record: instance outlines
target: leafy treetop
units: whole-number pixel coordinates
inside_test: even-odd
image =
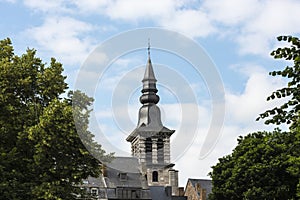
[[[65,200],[77,199],[75,194],[85,194],[77,185],[88,176],[98,176],[100,172],[99,161],[91,155],[86,146],[104,160],[110,159],[112,155],[106,154],[99,144],[94,141],[94,136],[88,129],[89,107],[93,100],[79,91],[70,91],[68,95],[63,95],[68,87],[62,74],[63,70],[62,64],[52,58],[48,65],[43,63],[41,59],[36,57],[36,51],[30,48],[21,56],[15,55],[12,44],[10,39],[0,40],[0,154],[0,200],[46,199]],[[74,120],[74,112],[81,125],[77,127]],[[80,133],[85,136],[83,141],[79,138],[78,129],[80,127]],[[77,96],[77,104],[73,104],[73,96]]]
[[[290,47],[278,48],[270,53],[276,59],[284,59],[289,61],[293,61],[293,66],[288,66],[284,69],[280,71],[276,71],[270,72],[270,75],[275,76],[281,76],[289,79],[288,85],[285,87],[273,92],[267,99],[268,101],[277,98],[288,98],[287,102],[280,106],[281,107],[276,107],[261,114],[256,120],[267,118],[265,122],[267,124],[274,124],[279,125],[283,123],[290,124],[293,126],[299,121],[300,117],[300,41],[297,37],[289,36],[279,36],[277,39],[280,41],[285,41],[290,43]]]

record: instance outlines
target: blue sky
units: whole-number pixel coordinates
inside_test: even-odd
[[[158,81],[159,94],[161,99],[160,106],[164,123],[170,128],[178,130],[173,137],[172,149],[174,153],[172,158],[180,172],[180,182],[182,186],[188,177],[205,178],[212,165],[216,164],[218,158],[230,153],[235,146],[237,137],[258,130],[272,130],[261,122],[255,122],[255,118],[263,111],[281,102],[266,102],[266,97],[275,89],[285,84],[285,80],[268,76],[268,71],[284,67],[287,63],[273,60],[269,55],[271,50],[283,44],[276,42],[276,36],[285,34],[299,36],[300,30],[300,2],[296,0],[283,1],[279,0],[205,0],[201,1],[189,0],[155,0],[151,1],[131,0],[88,0],[84,1],[50,0],[0,0],[0,39],[11,37],[17,54],[23,53],[27,47],[37,49],[37,54],[47,63],[52,56],[63,63],[71,90],[76,88],[76,82],[84,64],[88,62],[95,49],[107,41],[116,39],[125,32],[140,29],[154,27],[180,34],[198,44],[214,64],[214,68],[218,71],[224,88],[225,118],[217,139],[213,141],[213,148],[205,158],[199,158],[199,151],[204,147],[212,117],[212,101],[208,83],[203,74],[197,75],[185,58],[160,49],[160,40],[151,39],[151,56]],[[86,79],[87,86],[90,79],[96,79],[95,90],[89,94],[95,98],[94,117],[91,121],[91,127],[100,143],[110,151],[115,151],[120,155],[128,155],[131,146],[124,140],[137,123],[137,113],[140,106],[139,99],[144,67],[147,59],[147,38],[152,35],[145,35],[145,49],[128,49],[128,53],[119,55],[110,64],[104,74],[97,74],[97,69],[85,73],[79,78]],[[106,60],[105,56],[97,54],[96,63]],[[180,143],[178,138],[184,138],[185,135],[189,143]],[[132,43],[133,39],[120,42],[120,47],[127,43]],[[99,130],[103,133],[100,137]],[[190,94],[190,98],[184,92]]]

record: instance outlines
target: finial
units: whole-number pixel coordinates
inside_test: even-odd
[[[148,58],[150,58],[150,38],[148,38]]]

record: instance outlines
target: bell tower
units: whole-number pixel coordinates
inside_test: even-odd
[[[174,164],[170,163],[170,137],[176,131],[169,129],[162,124],[161,117],[161,113],[157,104],[161,98],[157,95],[156,80],[150,56],[150,44],[148,47],[148,58],[144,75],[142,81],[143,85],[142,94],[140,98],[140,101],[142,105],[139,111],[137,127],[133,131],[126,139],[127,141],[131,143],[131,149],[133,157],[137,157],[142,168],[143,173],[147,179],[149,186],[172,186],[172,191],[173,195],[176,195],[178,190],[178,171],[173,169]]]

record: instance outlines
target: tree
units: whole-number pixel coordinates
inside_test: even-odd
[[[288,170],[293,175],[298,177],[298,181],[296,197],[297,196],[299,200],[300,196],[300,121],[298,121],[295,126],[296,127],[293,127],[291,131],[295,136],[294,140],[291,142],[293,146],[291,147],[290,152],[291,152],[288,156],[288,162],[289,162],[291,166]]]
[[[250,134],[244,137],[239,137],[237,147],[234,149],[232,154],[219,159],[219,162],[213,167],[213,171],[210,173],[213,183],[213,192],[209,199],[224,199],[228,200],[249,199],[263,199],[267,200],[280,199],[297,199],[297,185],[299,182],[299,174],[293,170],[297,169],[294,162],[291,162],[290,158],[299,155],[299,151],[292,141],[296,141],[299,136],[291,132],[282,132],[279,130],[275,130],[272,132],[258,132]]]
[[[21,56],[15,55],[10,39],[0,40],[0,112],[0,199],[10,199],[14,200],[25,199],[75,199],[74,194],[79,194],[84,192],[77,186],[81,181],[89,176],[98,176],[100,172],[99,161],[91,155],[84,145],[96,152],[104,159],[109,159],[112,155],[107,155],[100,145],[93,140],[93,135],[88,130],[89,107],[93,100],[78,91],[70,91],[66,98],[61,97],[68,87],[62,74],[63,70],[62,65],[53,58],[48,66],[35,56],[36,50],[29,49]],[[83,144],[77,133],[77,128],[73,118],[74,112],[81,120],[80,131],[86,135],[85,139]],[[73,105],[73,99],[76,99],[77,103]],[[82,100],[79,105],[78,99]]]
[[[271,124],[269,123],[280,125],[278,124],[285,123],[293,125],[291,126],[296,126],[300,119],[300,41],[297,37],[289,36],[279,36],[277,39],[280,41],[286,41],[292,44],[288,47],[278,48],[270,53],[276,59],[283,59],[293,62],[293,66],[288,66],[281,71],[276,71],[270,72],[270,75],[275,76],[281,76],[289,79],[288,85],[285,87],[273,92],[267,99],[268,101],[277,98],[288,98],[287,102],[280,106],[281,107],[276,107],[261,114],[256,120],[267,118],[265,122],[267,124]]]
[[[262,119],[266,119],[265,123],[279,125],[283,123],[290,124],[289,131],[283,132],[278,128],[271,132],[256,132],[239,138],[237,146],[230,155],[220,158],[218,163],[212,167],[213,171],[210,174],[213,185],[212,193],[210,196],[210,200],[229,199],[233,200],[238,199],[299,199],[300,197],[300,104],[300,42],[298,38],[290,36],[280,36],[277,40],[291,43],[290,47],[279,48],[270,54],[276,59],[282,58],[286,60],[293,61],[293,66],[288,66],[281,71],[274,71],[269,74],[273,76],[279,75],[290,79],[287,86],[272,93],[267,100],[271,100],[277,98],[288,98],[286,102],[279,107],[276,107],[261,114],[257,120]]]

